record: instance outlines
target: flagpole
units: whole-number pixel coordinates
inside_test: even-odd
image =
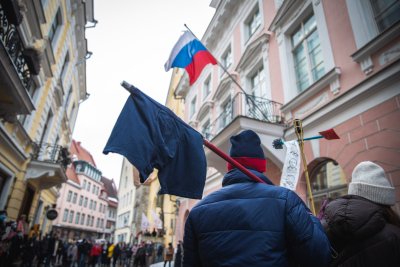
[[[267,183],[261,179],[254,174],[252,173],[242,165],[231,157],[205,139],[203,137],[203,144],[223,159],[233,165],[250,178],[257,182],[262,183]],[[121,86],[126,89],[129,93],[132,93],[131,87],[132,85],[125,81],[121,81]],[[197,130],[193,129],[189,124],[188,126],[190,127],[194,130],[196,131]]]
[[[249,96],[241,86],[228,71],[220,62],[217,58],[213,56],[217,63],[219,67],[221,67],[223,70],[228,76],[235,84],[244,94],[246,98],[246,102],[249,98],[252,102],[252,103],[260,112],[267,121],[270,121],[266,115],[264,113],[256,104],[253,99]],[[185,23],[184,25],[187,29],[196,39],[200,40],[191,30]],[[207,47],[206,49],[211,53]]]
[[[306,159],[304,151],[304,142],[303,131],[302,122],[300,119],[296,119],[292,122],[294,123],[294,128],[298,141],[300,148],[301,156],[306,179],[306,183],[310,205],[311,212],[315,215],[316,215],[315,207],[314,202],[313,196],[312,194],[310,182]]]

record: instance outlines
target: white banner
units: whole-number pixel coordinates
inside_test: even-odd
[[[141,230],[144,231],[147,229],[149,229],[150,225],[150,223],[148,219],[144,213],[142,213],[141,226]]]
[[[284,143],[287,149],[286,151],[286,155],[281,177],[280,186],[287,188],[294,191],[296,188],[298,181],[300,170],[300,160],[301,162],[300,154],[300,150],[299,145],[297,139],[292,141],[288,141]]]
[[[151,210],[152,215],[155,228],[160,229],[162,229],[162,222],[158,215],[157,214],[154,210]]]

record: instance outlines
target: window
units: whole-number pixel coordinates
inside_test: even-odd
[[[82,187],[83,189],[86,189],[86,180],[83,180],[83,186]],[[78,165],[81,166],[81,165]],[[78,168],[77,169],[78,169]],[[78,170],[77,170],[78,171]]]
[[[80,220],[80,212],[77,212],[76,215],[75,220],[75,224],[79,224]]]
[[[75,204],[76,204],[77,198],[77,193],[73,193],[72,203]]]
[[[69,218],[68,222],[71,223],[72,223],[74,215],[74,211],[71,210],[70,215],[69,213]]]
[[[80,224],[83,225],[84,225],[85,218],[85,214],[83,213],[82,215]]]
[[[232,106],[231,99],[229,96],[229,98],[224,101],[226,102],[223,102],[220,108],[221,108],[221,113],[219,123],[219,129],[221,129],[228,125],[231,122],[232,118]]]
[[[93,207],[93,200],[90,200],[89,209],[92,209]]]
[[[257,7],[251,14],[245,22],[245,31],[246,37],[245,35],[245,40],[249,40],[252,35],[254,34],[261,24],[261,18],[259,10],[257,5]]]
[[[68,218],[69,210],[67,209],[64,210],[63,218],[63,222],[66,222]]]
[[[13,173],[0,163],[0,210],[5,208],[8,198],[9,193],[11,189],[13,182]]]
[[[97,218],[96,225],[97,228],[101,227],[100,226],[100,218]]]
[[[340,166],[332,161],[323,161],[316,166],[310,173],[311,174],[310,178],[311,188],[314,200],[315,209],[317,213],[326,199],[334,199],[340,196],[347,194],[347,185],[344,172]]]
[[[87,207],[88,202],[88,198],[86,196],[84,199],[84,207]]]
[[[91,184],[92,183],[88,182],[87,187],[87,191],[89,191],[90,193]]]
[[[295,30],[291,37],[293,58],[296,78],[297,88],[300,92],[304,90],[314,82],[321,78],[325,73],[325,71],[322,50],[317,30],[317,25],[314,14],[313,15],[301,23],[300,27]]]
[[[72,195],[72,191],[69,190],[68,192],[67,199],[66,201],[69,202],[71,201]]]
[[[63,80],[67,71],[67,69],[69,62],[69,53],[67,52],[65,56],[63,65],[60,73],[60,76]]]
[[[204,83],[203,86],[203,100],[205,100],[210,93],[211,89],[210,91],[210,85],[211,77],[208,77]]]
[[[229,47],[223,55],[222,58],[222,64],[227,70],[232,64],[232,57],[231,48],[229,45]]]
[[[195,115],[196,109],[196,97],[194,97],[191,102],[190,105],[190,112],[189,114],[190,118],[193,117],[194,113]]]
[[[60,27],[62,23],[62,19],[61,10],[59,7],[58,10],[53,21],[52,26],[51,24],[49,32],[48,34],[49,40],[53,41],[55,34],[58,28],[59,27]]]
[[[93,184],[92,193],[95,194],[96,190],[96,186],[94,185]]]
[[[86,226],[90,226],[90,224],[91,216],[89,215],[88,214],[86,222]]]
[[[96,210],[97,204],[96,200],[95,202],[94,200],[93,210]]]
[[[102,203],[100,203],[99,208],[99,212],[103,211],[102,210]]]
[[[52,127],[51,126],[53,119],[53,112],[50,110],[49,110],[45,125],[44,125],[40,141],[40,144],[42,144],[47,138]]]
[[[265,98],[267,90],[265,74],[264,69],[265,68],[261,67],[251,76],[250,81],[250,86],[251,86],[250,90],[250,94],[255,97],[263,97]]]
[[[79,206],[82,206],[83,200],[83,196],[81,195],[79,199]]]
[[[378,28],[379,32],[382,32],[400,20],[400,2],[397,0],[370,0],[370,3],[372,8],[374,19]]]
[[[202,135],[206,138],[204,139],[210,140],[211,136],[210,121],[208,118],[205,123],[202,126],[201,134],[202,132]]]

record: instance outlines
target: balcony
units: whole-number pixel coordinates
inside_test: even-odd
[[[29,163],[26,175],[26,179],[38,189],[41,190],[50,188],[54,186],[58,186],[67,181],[66,170],[67,166],[71,161],[69,155],[68,149],[61,146],[43,143],[41,144],[33,143],[33,151],[31,154],[31,162]]]
[[[282,151],[273,149],[272,144],[273,140],[282,137],[285,126],[283,117],[281,111],[282,104],[263,98],[253,96],[242,93],[237,93],[226,106],[227,107],[215,120],[202,130],[203,137],[210,141],[224,151],[229,154],[230,144],[229,138],[243,130],[249,129],[257,132],[260,137],[265,156],[279,167],[283,167],[283,162],[284,156]],[[215,168],[220,172],[225,172],[226,168],[226,162],[210,150],[206,149],[207,165]]]
[[[12,122],[15,121],[15,116],[19,114],[29,114],[34,108],[31,98],[35,87],[32,77],[33,73],[37,74],[40,68],[38,55],[34,49],[25,49],[21,40],[16,23],[20,23],[21,18],[15,15],[18,11],[10,7],[4,8],[0,3],[0,117]],[[10,21],[9,17],[13,18]]]

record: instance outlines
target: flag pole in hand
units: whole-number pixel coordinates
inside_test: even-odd
[[[260,183],[267,183],[252,173],[242,165],[234,159],[233,158],[229,156],[217,147],[205,139],[204,140],[204,145],[207,147],[219,156],[237,168],[246,175],[253,180]]]
[[[312,194],[310,182],[306,159],[304,151],[304,140],[302,122],[300,119],[295,119],[293,122],[296,135],[297,136],[300,149],[303,166],[306,178],[306,180],[309,202],[310,200],[310,208],[313,215],[316,215],[315,207],[314,202],[313,196]]]

